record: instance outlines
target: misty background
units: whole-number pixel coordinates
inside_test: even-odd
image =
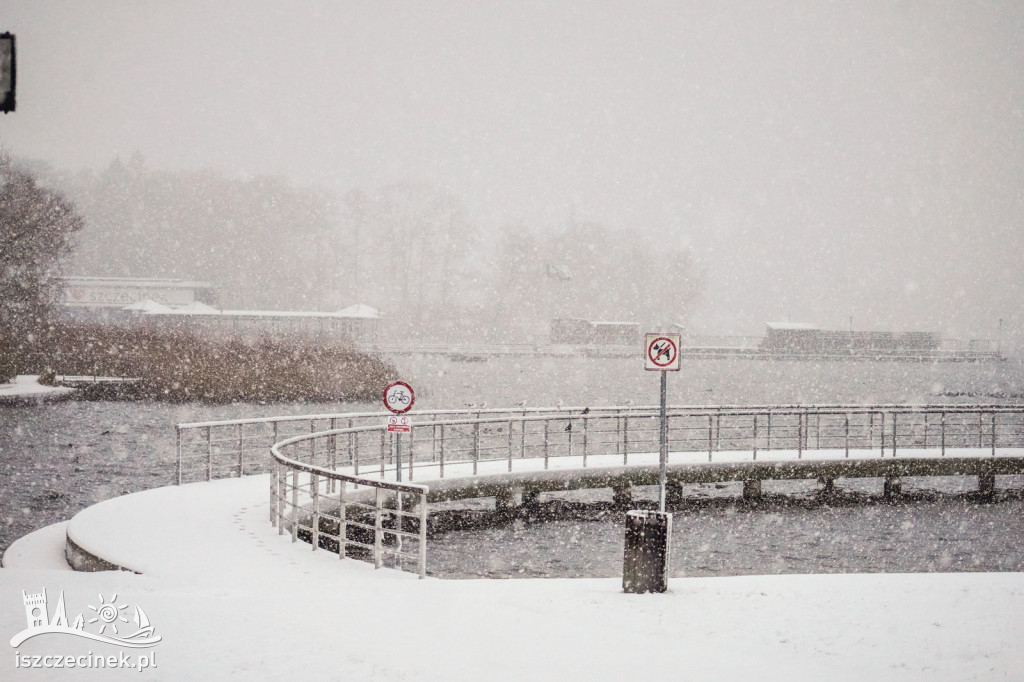
[[[1003,319],[1003,347],[1021,345],[1024,236],[1024,6],[1013,2],[648,2],[644,3],[352,2],[62,2],[7,0],[0,24],[18,38],[18,111],[0,118],[0,145],[70,196],[86,219],[73,274],[207,279],[220,287],[223,306],[335,310],[359,301],[382,309],[395,323],[424,337],[480,330],[482,337],[521,340],[543,335],[552,316],[683,324],[692,333],[760,335],[767,321],[812,322],[826,328],[942,332],[949,337],[996,338]]]

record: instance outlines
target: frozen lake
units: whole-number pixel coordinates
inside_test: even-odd
[[[916,570],[1022,570],[1017,554],[1022,526],[1019,501],[986,506],[949,502],[888,506],[873,505],[825,509],[778,508],[765,511],[741,511],[728,504],[708,507],[676,521],[677,535],[691,528],[677,543],[676,570],[691,574],[744,573],[767,566],[769,571]],[[147,403],[69,403],[0,409],[0,552],[24,533],[63,519],[100,500],[173,482],[174,458],[174,423],[240,417],[378,409],[369,404],[177,405]],[[1024,393],[1019,362],[976,364],[702,360],[684,363],[684,370],[669,378],[669,401],[676,404],[874,402],[1002,402],[990,396]],[[526,400],[530,405],[572,405],[653,404],[657,399],[658,376],[642,371],[639,361],[577,358],[506,358],[480,362],[455,362],[434,358],[404,358],[397,363],[402,376],[417,388],[417,408],[463,407],[467,404],[510,405]],[[518,572],[517,547],[537,545],[535,561],[559,549],[566,574],[607,575],[621,559],[622,520],[562,521],[450,534],[432,545],[432,567],[462,575],[446,558],[461,535],[465,550],[505,548],[510,554],[488,553],[508,573]],[[1007,557],[982,546],[986,538],[1001,538],[1002,545],[1014,548]],[[915,556],[908,548],[931,544],[938,548],[926,556]],[[694,495],[720,495],[730,491],[694,491]],[[769,532],[779,537],[765,546],[762,538]],[[719,551],[731,554],[729,561],[717,561]],[[868,540],[879,546],[864,556]],[[971,564],[975,557],[985,557],[983,564]]]

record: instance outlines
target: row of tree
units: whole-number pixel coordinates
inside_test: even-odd
[[[68,271],[79,275],[183,278],[209,281],[217,287],[223,308],[336,310],[358,302],[383,310],[391,329],[411,339],[450,340],[465,338],[543,343],[553,318],[566,317],[627,321],[658,327],[685,321],[700,292],[700,280],[689,250],[675,241],[661,242],[656,234],[629,234],[592,223],[570,221],[562,230],[544,233],[514,225],[485,235],[454,194],[432,187],[408,183],[385,186],[372,191],[354,190],[340,200],[320,189],[297,187],[280,178],[232,179],[214,171],[172,172],[149,170],[139,155],[126,162],[116,160],[105,169],[71,174],[36,165],[33,171],[75,202],[82,221],[66,234],[80,232]],[[67,256],[67,247],[53,254]]]

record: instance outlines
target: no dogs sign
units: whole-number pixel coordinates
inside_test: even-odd
[[[679,351],[680,341],[680,334],[647,333],[645,339],[645,370],[660,371],[680,371]]]

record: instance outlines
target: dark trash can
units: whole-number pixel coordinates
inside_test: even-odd
[[[670,513],[640,510],[632,510],[626,513],[626,522],[623,573],[623,592],[630,593],[665,592],[667,588],[672,518]]]

